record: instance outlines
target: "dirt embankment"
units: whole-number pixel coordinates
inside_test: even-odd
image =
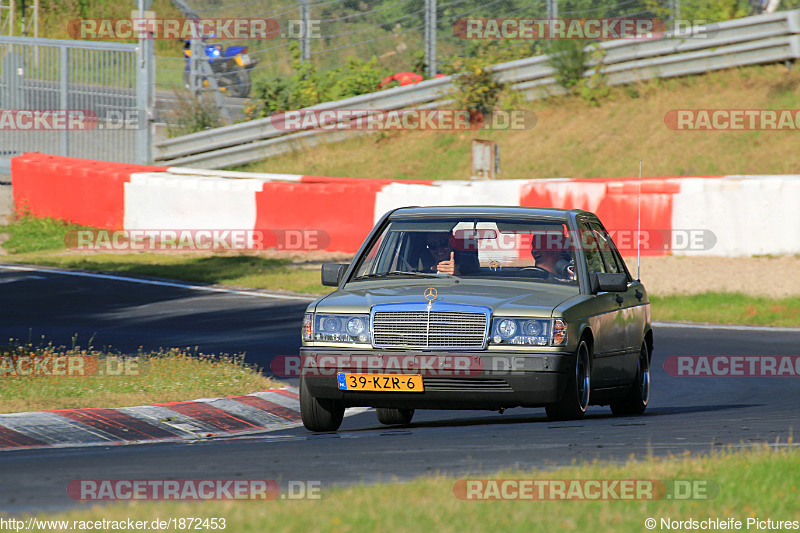
[[[642,257],[641,262],[641,278],[650,294],[661,296],[680,294],[696,294],[706,292],[738,292],[753,296],[780,298],[800,295],[800,256],[762,257],[705,257],[668,256],[664,257]],[[636,267],[636,257],[626,259],[629,269],[635,277]]]

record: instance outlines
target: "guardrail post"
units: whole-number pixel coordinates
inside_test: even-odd
[[[59,46],[60,56],[60,85],[59,89],[60,97],[60,109],[65,112],[69,106],[68,98],[69,92],[69,77],[70,77],[68,49],[65,45]],[[69,131],[65,128],[61,130],[60,139],[60,151],[62,156],[69,156]]]
[[[433,78],[437,74],[436,55],[436,39],[437,17],[437,0],[425,0],[425,52],[426,74],[429,78]]]
[[[308,0],[300,0],[300,6],[301,30],[302,32],[300,40],[301,58],[301,62],[305,63],[310,62],[311,58],[311,50],[310,52],[311,44],[309,27],[310,29],[310,8],[308,4]]]
[[[152,130],[153,126],[155,69],[154,42],[152,32],[149,31],[145,34],[140,32],[137,53],[137,82],[136,86],[137,108],[137,123],[135,157],[137,164],[148,164],[152,162],[153,139]],[[144,11],[152,5],[152,0],[138,0],[139,16],[142,19],[146,17]]]

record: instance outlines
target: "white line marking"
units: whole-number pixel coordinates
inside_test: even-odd
[[[174,282],[150,280],[107,274],[103,274],[88,272],[63,270],[26,266],[21,266],[4,264],[0,264],[0,268],[8,270],[20,271],[39,272],[72,276],[104,279],[159,286],[180,288],[199,291],[223,293],[270,298],[291,300],[312,301],[318,297],[313,297],[289,295],[276,294],[252,291],[230,289],[208,286],[187,284]]]
[[[737,325],[722,325],[695,323],[661,322],[652,322],[653,327],[678,328],[694,329],[717,330],[753,331],[786,332],[800,333],[800,328],[787,327],[765,326]]]

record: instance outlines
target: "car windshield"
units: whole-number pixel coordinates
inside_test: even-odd
[[[392,220],[360,258],[350,282],[395,277],[444,277],[448,276],[515,279],[535,282],[577,285],[575,273],[575,255],[566,223],[550,219],[458,218],[453,217],[421,220]]]

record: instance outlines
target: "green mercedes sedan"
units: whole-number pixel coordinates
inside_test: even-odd
[[[320,432],[338,430],[347,407],[374,406],[382,424],[403,425],[411,422],[415,409],[472,409],[503,410],[513,407],[544,407],[550,419],[580,419],[589,405],[610,405],[613,414],[642,414],[648,405],[653,337],[648,296],[642,282],[633,279],[609,234],[595,215],[587,211],[536,208],[467,206],[463,207],[405,207],[387,213],[370,232],[351,264],[323,264],[322,283],[337,289],[309,304],[302,326],[300,397],[302,420],[308,430]]]

